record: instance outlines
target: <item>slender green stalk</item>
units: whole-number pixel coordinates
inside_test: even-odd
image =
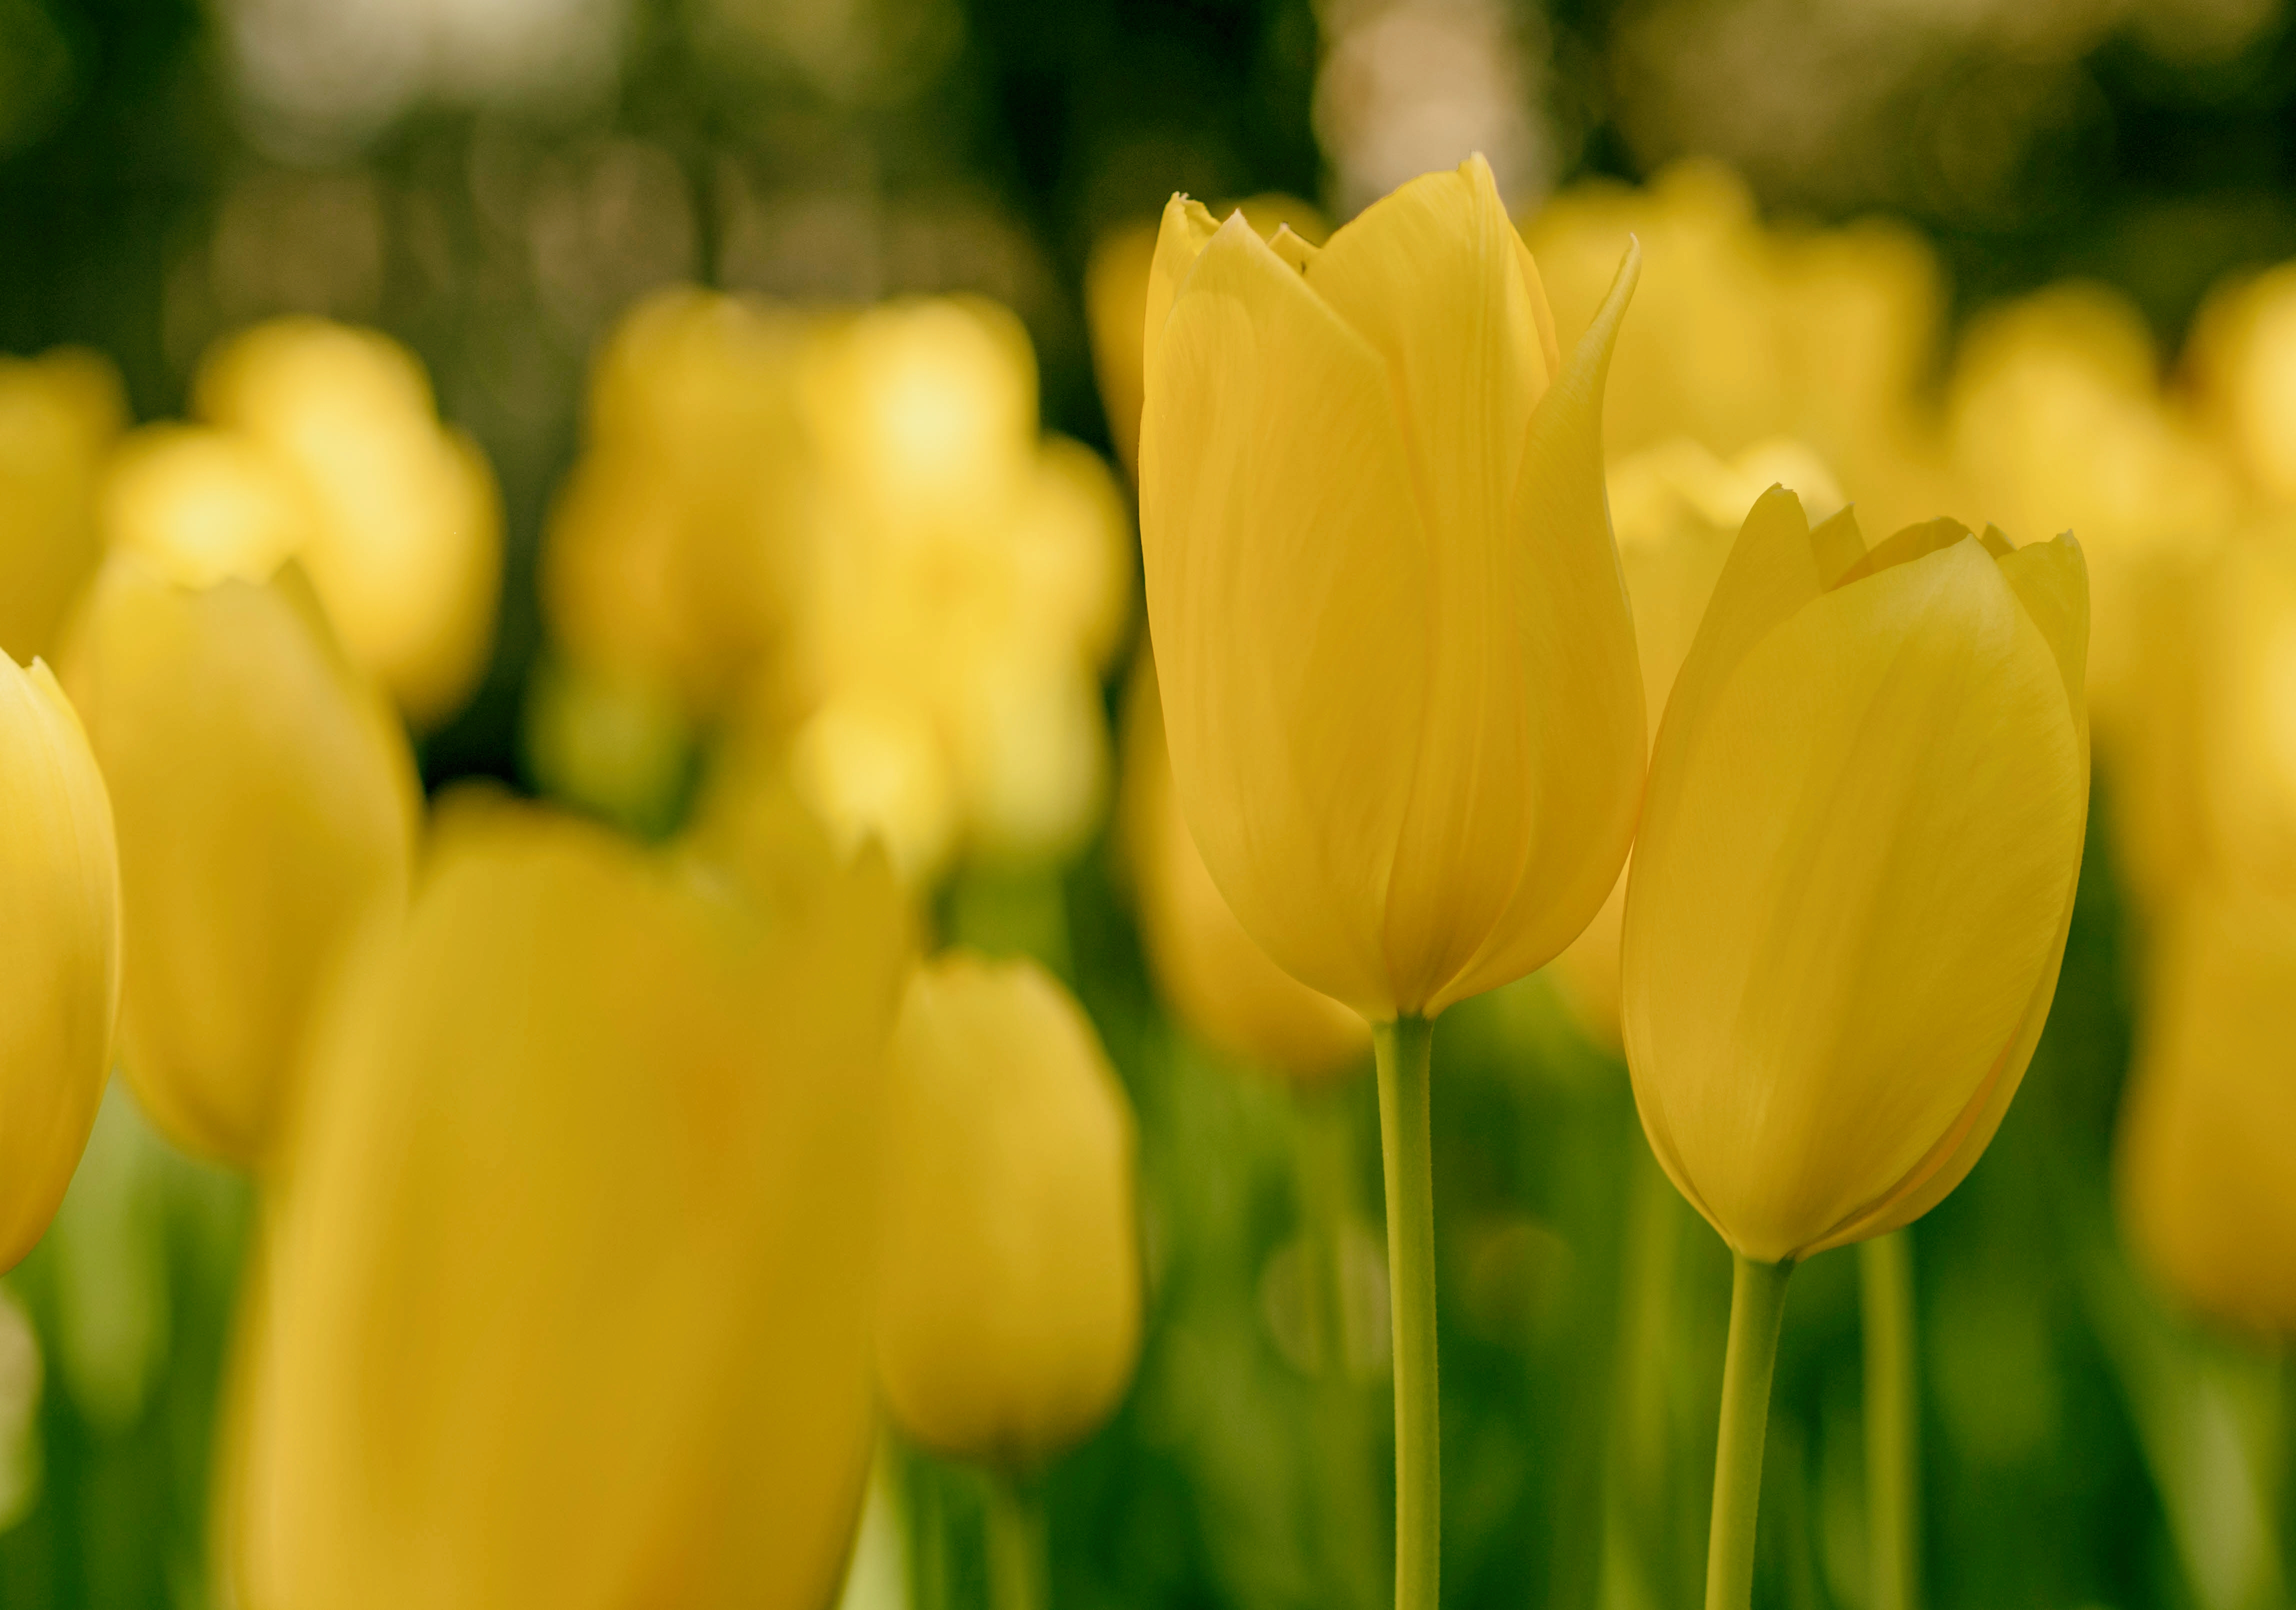
[[[1902,1230],[1862,1243],[1859,1249],[1862,1294],[1869,1552],[1872,1578],[1871,1610],[1914,1610],[1918,1602],[1918,1458],[1914,1321],[1909,1231]]]
[[[1034,1494],[1009,1472],[993,1471],[988,1474],[985,1522],[991,1610],[1047,1610],[1046,1529],[1040,1506]]]
[[[1706,1610],[1750,1610],[1762,1459],[1771,1387],[1791,1263],[1764,1263],[1734,1254],[1733,1297],[1721,1409],[1705,1600]]]
[[[1374,1027],[1382,1122],[1393,1335],[1393,1364],[1397,1455],[1397,1610],[1435,1610],[1439,1602],[1439,1438],[1429,1082],[1432,1025],[1424,1017],[1406,1016]]]

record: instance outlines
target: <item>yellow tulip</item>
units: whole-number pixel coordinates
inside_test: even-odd
[[[234,432],[207,427],[163,424],[145,427],[127,435],[113,456],[102,489],[101,522],[108,549],[136,552],[185,585],[202,587],[233,577],[260,583],[306,544],[316,516],[292,475],[260,446]]]
[[[2203,890],[2171,925],[2153,965],[2156,983],[2120,1128],[2118,1172],[2122,1220],[2137,1249],[2166,1284],[2195,1309],[2226,1323],[2277,1338],[2296,1337],[2296,1080],[2288,1075],[2286,1005],[2296,986],[2296,912],[2284,902]]]
[[[182,1145],[244,1165],[264,1162],[290,1098],[291,1070],[311,1003],[346,940],[373,906],[402,900],[420,801],[411,758],[399,721],[341,656],[318,604],[291,568],[269,584],[230,578],[204,587],[182,585],[134,552],[118,553],[100,572],[71,635],[65,668],[118,813],[126,928],[123,1066],[152,1119]]]
[[[876,1338],[879,1380],[892,1417],[918,1441],[947,1452],[1025,1470],[1096,1428],[1128,1386],[1140,1339],[1141,1293],[1134,1202],[1134,1143],[1130,1110],[1089,1023],[1071,997],[1032,962],[992,963],[958,953],[931,963],[912,980],[891,1041],[892,1083]]]
[[[1632,628],[1604,506],[1599,415],[1607,357],[1635,277],[1632,258],[1566,367],[1530,256],[1510,224],[1484,162],[1406,185],[1314,249],[1286,231],[1264,242],[1239,215],[1224,225],[1183,197],[1168,207],[1150,293],[1142,480],[1148,598],[1176,786],[1205,862],[1244,928],[1293,976],[1374,1019],[1427,1014],[1538,967],[1595,916],[1625,858],[1639,792],[1645,725]]]
[[[440,841],[401,937],[377,945],[316,1037],[310,1094],[243,1328],[224,1524],[242,1599],[251,1610],[322,1605],[339,1610],[606,1610],[741,1606],[810,1610],[831,1602],[849,1542],[871,1453],[868,1270],[884,1039],[907,949],[901,904],[880,862],[840,873],[816,832],[764,911],[695,870],[658,862],[597,829],[500,804],[470,813]]]
[[[1144,653],[1135,675],[1126,718],[1122,826],[1137,905],[1140,936],[1152,976],[1172,1012],[1197,1035],[1257,1067],[1302,1080],[1321,1080],[1364,1062],[1370,1045],[1364,1022],[1356,1013],[1300,983],[1275,965],[1242,929],[1214,883],[1178,807],[1172,783],[1152,661]]]
[[[54,652],[57,634],[69,606],[101,555],[94,509],[103,458],[126,423],[127,409],[119,376],[107,359],[86,351],[62,349],[30,361],[0,356],[0,652],[25,661]]]
[[[1670,696],[1656,744],[1626,905],[1623,963],[1624,1038],[1639,1108],[1654,1152],[1678,1187],[1744,1259],[1772,1265],[1890,1231],[1923,1214],[1960,1181],[1990,1139],[2028,1064],[2053,994],[2067,933],[2085,828],[2089,755],[2082,678],[2088,604],[2080,549],[2068,538],[2014,549],[1990,528],[1980,539],[1948,520],[1907,529],[1867,553],[1848,510],[1812,530],[1792,494],[1773,489],[1748,514]]]
[[[428,381],[414,356],[381,333],[306,318],[285,318],[242,333],[208,356],[194,385],[201,418],[258,442],[299,480],[315,520],[299,557],[348,651],[390,692],[414,725],[430,727],[455,713],[474,688],[491,648],[501,571],[501,511],[491,469],[473,440],[440,426]]]
[[[107,1082],[119,996],[120,926],[119,865],[106,789],[75,711],[45,664],[35,661],[28,671],[0,652],[0,902],[7,912],[5,941],[0,943],[0,1273],[18,1263],[46,1228],[78,1163]]]
[[[1668,692],[1690,647],[1743,512],[1766,487],[1784,483],[1831,515],[1843,501],[1827,468],[1807,446],[1784,439],[1757,443],[1726,464],[1688,439],[1676,438],[1620,460],[1609,475],[1609,497],[1635,628],[1652,743]],[[1612,1052],[1620,1048],[1619,962],[1627,877],[1623,871],[1594,920],[1555,960],[1550,972],[1575,1020],[1592,1040]]]
[[[2196,319],[2189,352],[2207,404],[2255,496],[2281,508],[2296,505],[2296,262],[2284,264],[2213,294]]]

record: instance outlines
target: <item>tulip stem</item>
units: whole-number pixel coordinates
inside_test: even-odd
[[[992,1610],[1047,1610],[1046,1543],[1041,1505],[1016,1475],[1002,1470],[989,1472],[985,1516],[988,1571]]]
[[[1724,1378],[1705,1597],[1706,1610],[1749,1610],[1751,1601],[1758,1507],[1769,1401],[1791,1261],[1771,1264],[1735,1253],[1731,1315]]]
[[[1438,1603],[1440,1475],[1435,1275],[1429,1083],[1432,1026],[1424,1017],[1408,1015],[1373,1026],[1381,1110],[1392,1323],[1397,1477],[1397,1610],[1436,1610]]]
[[[1859,1249],[1862,1294],[1869,1548],[1872,1573],[1871,1610],[1914,1610],[1917,1603],[1918,1467],[1914,1325],[1909,1231],[1903,1230],[1862,1243]]]

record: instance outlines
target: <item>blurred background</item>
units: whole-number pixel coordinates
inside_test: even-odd
[[[336,626],[407,713],[426,789],[489,778],[659,840],[730,811],[763,753],[842,832],[883,837],[939,941],[1037,957],[1085,1004],[1136,1111],[1147,1318],[1136,1380],[1106,1426],[1038,1474],[1059,1606],[1371,1607],[1389,1597],[1385,1336],[1374,1100],[1349,1042],[1289,1079],[1156,950],[1154,735],[1130,480],[1147,242],[1172,191],[1331,227],[1414,174],[1487,153],[1574,340],[1634,229],[1650,253],[1609,406],[1621,543],[1711,510],[1724,528],[1779,473],[1816,504],[1858,503],[1870,538],[1937,512],[2031,539],[2073,526],[2096,568],[2096,809],[2058,1003],[2022,1096],[1970,1181],[1915,1229],[1925,1586],[1936,1604],[2243,1609],[2285,1603],[2296,1524],[2287,1351],[2133,1260],[2113,1199],[2115,1129],[2166,915],[2194,887],[2281,875],[2262,842],[2296,813],[2286,587],[2246,661],[2194,669],[2191,644],[2227,638],[2144,612],[2210,591],[2227,543],[2272,571],[2296,481],[2296,304],[2274,267],[2296,257],[2296,33],[2280,0],[0,0],[0,536],[17,545],[121,535],[185,498],[132,427],[182,418],[255,434],[275,405],[232,339],[288,315],[385,332],[395,401],[314,382],[351,425],[451,444],[459,548],[419,596],[469,592],[462,647],[398,656],[389,596],[344,582]],[[1652,1175],[1597,984],[1538,976],[1447,1016],[1435,1052],[1447,1597],[1458,1606],[1686,1604],[1701,1562],[1729,1278],[1722,1245]],[[53,1232],[0,1287],[0,1604],[103,1607],[209,1605],[209,1444],[255,1187],[168,1145],[116,1088]],[[1759,1597],[1798,1608],[1869,1603],[1856,1263],[1832,1255],[1795,1282],[1766,1479]],[[980,1478],[889,1437],[848,1603],[962,1610],[988,1602]],[[405,476],[370,469],[333,517],[417,522]],[[1316,1224],[1341,1223],[1341,1301],[1319,1308],[1305,1272]],[[2194,735],[2261,687],[2220,766]],[[2241,1254],[2290,1262],[2286,1217],[2256,1223]],[[2262,1024],[2251,1043],[2287,1084],[2290,1038]]]

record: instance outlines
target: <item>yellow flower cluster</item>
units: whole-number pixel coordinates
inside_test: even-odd
[[[636,722],[622,743],[593,738],[643,688],[660,720],[705,725],[749,763],[720,768],[729,776],[786,775],[846,838],[880,837],[906,883],[928,886],[959,853],[1037,861],[1072,852],[1097,822],[1110,770],[1099,683],[1129,619],[1132,564],[1127,516],[1113,477],[1086,448],[1038,431],[1035,362],[1025,332],[1007,310],[972,300],[913,300],[842,316],[808,315],[682,290],[635,311],[603,351],[594,381],[587,448],[553,517],[545,561],[545,606],[568,674],[595,692],[575,710],[544,704],[529,736],[545,781],[593,802],[629,795],[628,772],[658,746]]]

